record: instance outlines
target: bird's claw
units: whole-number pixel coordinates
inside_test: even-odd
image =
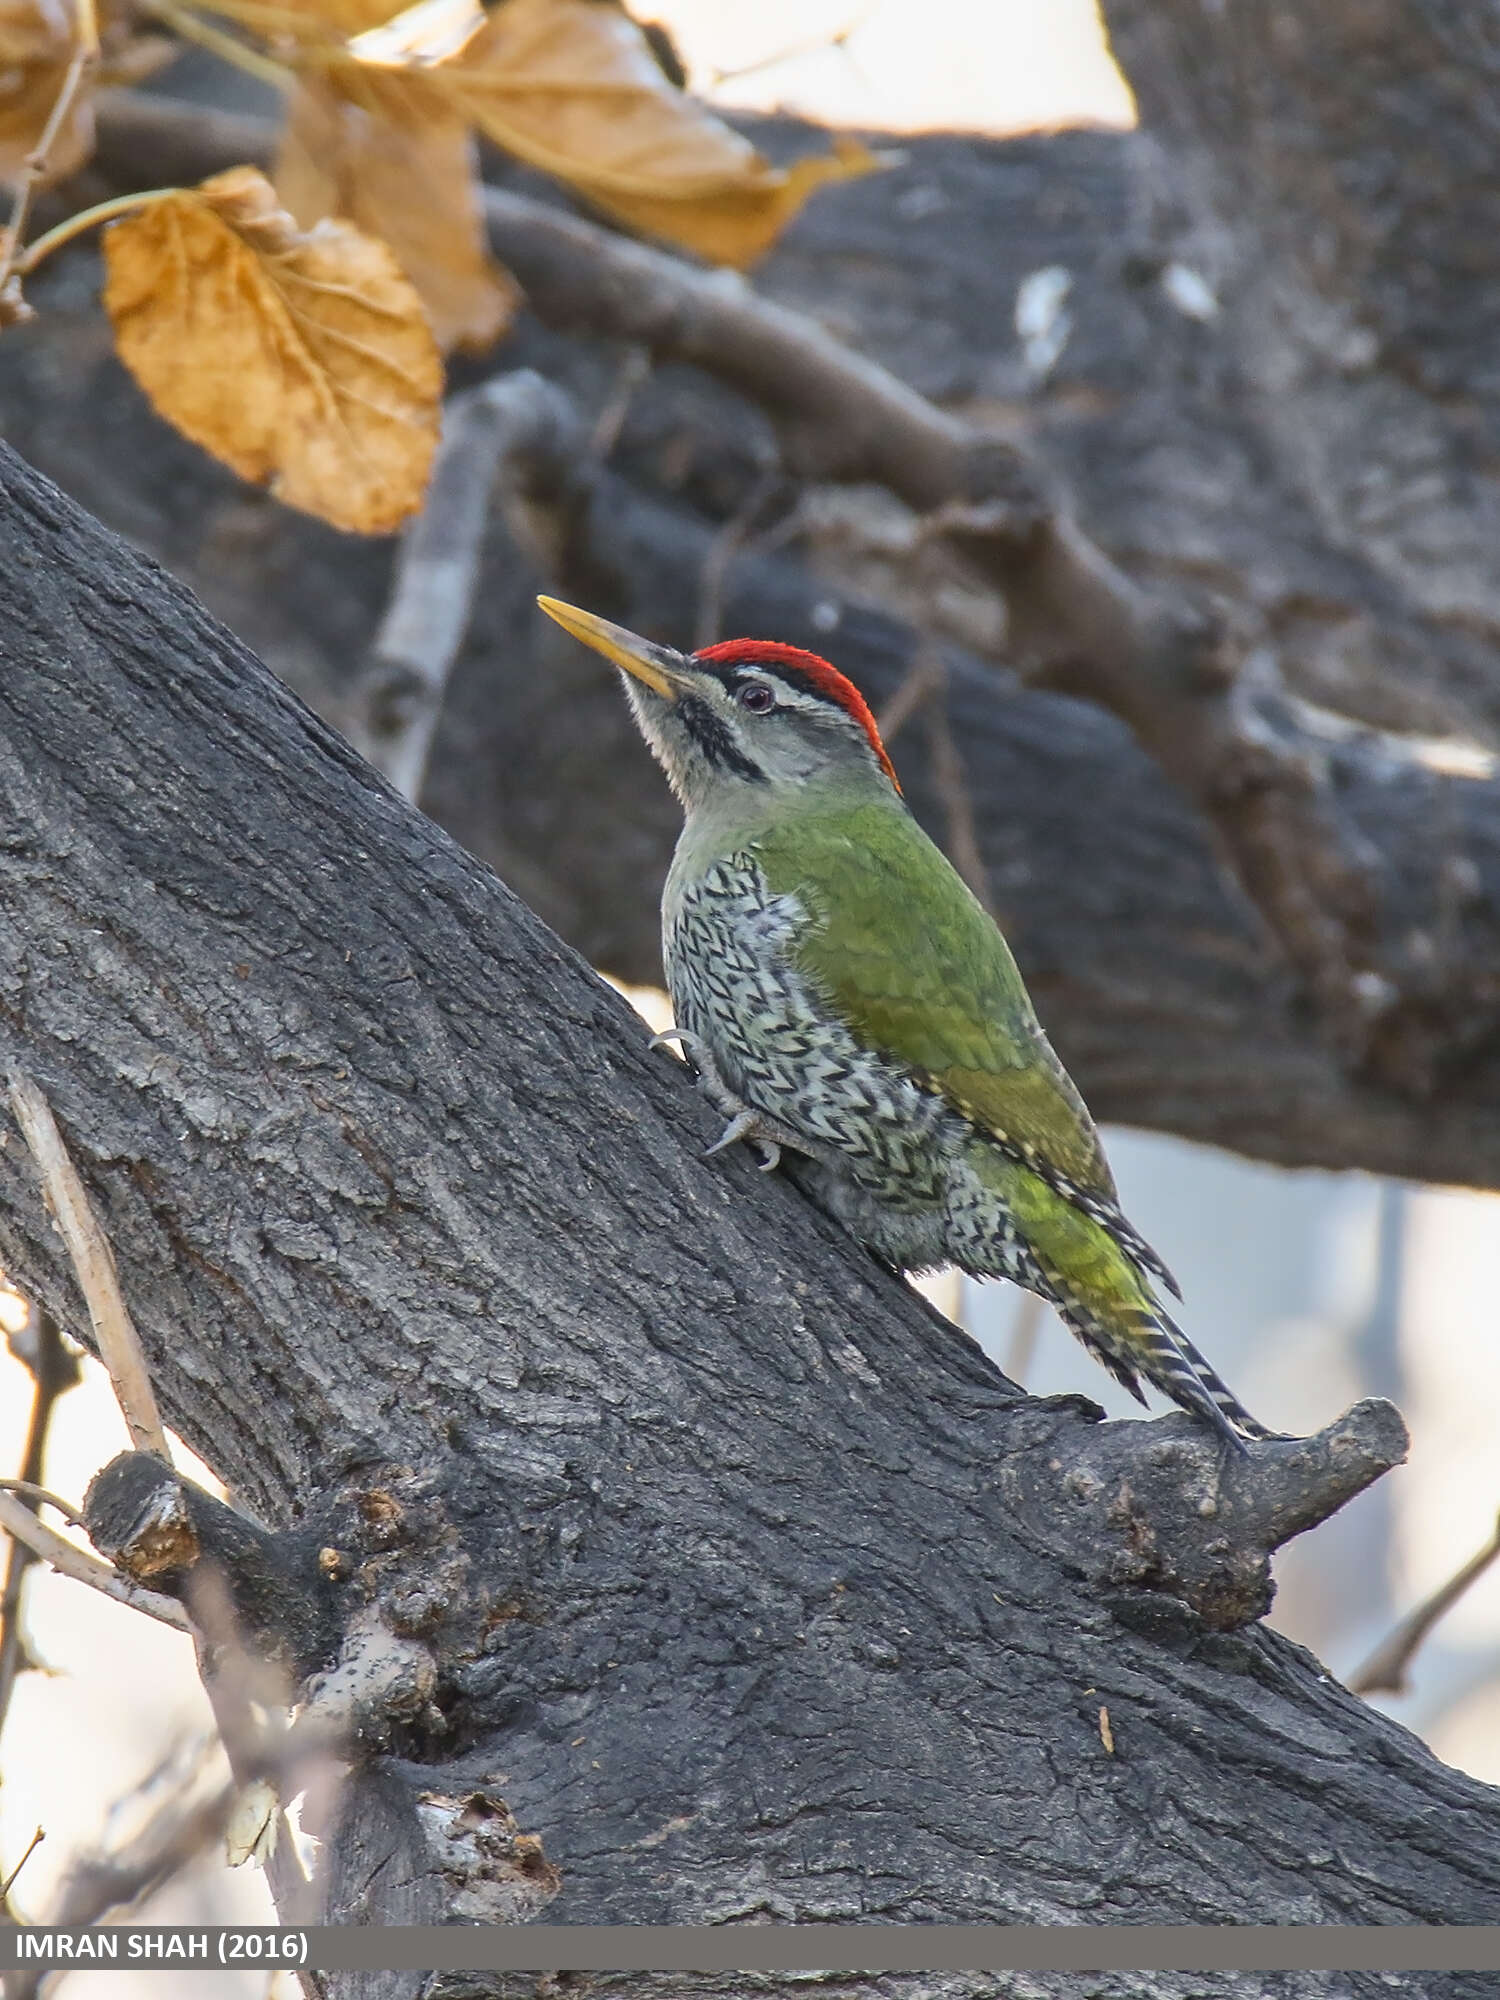
[[[684,1055],[689,1057],[701,1070],[711,1066],[711,1058],[707,1045],[701,1037],[683,1028],[674,1027],[653,1036],[648,1045],[648,1051],[654,1052],[675,1042],[680,1046]]]
[[[679,1031],[675,1029],[670,1029],[653,1035],[648,1042],[648,1052],[655,1052],[679,1038]]]
[[[710,1159],[744,1140],[757,1151],[760,1171],[769,1173],[779,1167],[783,1143],[770,1122],[743,1102],[722,1079],[709,1046],[701,1036],[676,1026],[653,1037],[648,1047],[653,1051],[675,1040],[697,1070],[700,1088],[711,1104],[729,1121],[719,1139],[701,1155]]]
[[[781,1145],[764,1133],[759,1115],[746,1106],[734,1113],[718,1141],[704,1151],[703,1159],[713,1158],[741,1141],[751,1143],[761,1155],[758,1164],[761,1172],[773,1172],[780,1163]]]

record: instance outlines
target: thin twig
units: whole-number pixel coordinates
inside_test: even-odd
[[[175,5],[173,0],[145,0],[146,11],[170,27],[181,37],[206,49],[230,65],[281,91],[288,91],[296,81],[295,71],[247,45],[201,18],[193,8]]]
[[[587,445],[588,454],[596,463],[604,464],[612,454],[636,394],[652,372],[653,362],[649,348],[633,343],[624,352],[608,395],[595,420]]]
[[[698,651],[717,642],[721,635],[724,591],[730,567],[753,529],[754,523],[779,483],[779,468],[774,464],[764,465],[737,512],[726,521],[710,543],[702,563],[694,644]]]
[[[922,648],[878,716],[878,728],[887,747],[945,680],[942,662],[930,648]]]
[[[202,1758],[136,1832],[110,1849],[82,1854],[70,1866],[49,1924],[78,1929],[98,1923],[115,1910],[131,1908],[223,1838],[247,1784],[267,1782],[282,1796],[293,1796],[312,1780],[335,1748],[337,1733],[323,1716],[309,1711],[289,1728],[269,1729],[242,1743],[238,1770],[206,1797],[194,1802],[190,1792],[203,1767]],[[48,1969],[6,1975],[5,2000],[34,2000]],[[128,1799],[119,1801],[106,1816],[105,1829],[120,1821],[130,1800],[148,1799],[169,1772],[160,1767]],[[300,1969],[297,1977],[308,2000],[323,2000],[325,1988],[320,1974]]]
[[[143,1350],[120,1291],[112,1249],[92,1210],[44,1094],[32,1080],[13,1072],[10,1079],[10,1103],[42,1175],[44,1194],[70,1252],[100,1348],[135,1445],[171,1463]],[[43,1526],[18,1499],[0,1487],[0,1525],[64,1573],[171,1624],[207,1637],[217,1652],[247,1658],[234,1633],[231,1613],[217,1621],[222,1631],[214,1632],[212,1610],[195,1600],[191,1620],[175,1602],[127,1582],[117,1571]],[[282,1810],[266,1875],[279,1911],[301,1910],[308,1885]],[[223,1708],[220,1676],[203,1676],[237,1781],[230,1797],[259,1774],[260,1757],[245,1750],[249,1700],[232,1720]]]
[[[87,70],[96,62],[99,51],[98,31],[94,0],[75,0],[77,15],[77,44],[42,132],[25,163],[12,204],[10,220],[0,240],[0,299],[4,298],[20,252],[35,193],[46,172],[51,150],[70,112]]]
[[[194,1804],[185,1800],[185,1787],[178,1787],[135,1834],[110,1851],[82,1855],[71,1865],[50,1923],[69,1929],[95,1925],[115,1909],[129,1908],[177,1874],[224,1835],[244,1786],[239,1778],[234,1777]],[[267,1738],[253,1759],[253,1774],[289,1791],[300,1789],[302,1771],[327,1753],[326,1731],[316,1725],[304,1729],[299,1725],[277,1738]],[[34,2000],[50,1968],[40,1967],[6,1975],[6,2000]],[[319,1996],[323,1990],[317,1975],[309,1974],[303,1980],[304,1992]],[[119,1805],[109,1817],[119,1817]]]
[[[971,796],[964,765],[948,719],[946,704],[948,677],[945,662],[933,647],[923,646],[877,721],[881,736],[888,746],[920,710],[927,715],[930,769],[946,818],[945,848],[954,867],[991,917],[996,915],[979,840]]]
[[[174,1600],[136,1585],[98,1557],[82,1549],[39,1521],[22,1501],[0,1489],[0,1528],[60,1573],[177,1630],[188,1631],[192,1629],[186,1614]]]
[[[37,1338],[31,1364],[35,1380],[33,1401],[22,1458],[20,1479],[0,1482],[0,1487],[16,1492],[33,1505],[52,1504],[76,1525],[82,1524],[69,1506],[37,1484],[43,1469],[51,1417],[59,1397],[78,1380],[77,1368],[52,1315],[33,1307],[30,1322]],[[26,1660],[22,1632],[22,1607],[26,1572],[35,1558],[25,1543],[12,1539],[7,1560],[4,1586],[0,1596],[0,1734],[4,1729],[16,1682]]]
[[[46,170],[46,156],[69,110],[90,57],[80,48],[72,57],[42,136],[23,167],[12,204],[10,219],[0,239],[0,297],[10,283],[17,262],[36,189]]]
[[[1391,1631],[1347,1682],[1351,1691],[1362,1696],[1377,1693],[1404,1694],[1409,1689],[1408,1668],[1429,1633],[1448,1611],[1500,1557],[1500,1518],[1490,1541]]]
[[[82,1514],[63,1498],[35,1481],[22,1478],[0,1478],[0,1491],[13,1493],[34,1504],[48,1506],[61,1513],[70,1524],[87,1532],[87,1524]]]
[[[728,69],[712,66],[708,74],[713,87],[717,88],[727,83],[735,83],[805,56],[831,49],[847,55],[847,42],[867,21],[874,10],[875,0],[870,0],[845,27],[832,34],[819,34],[800,40],[783,44],[774,51],[745,64]]]
[[[448,679],[470,621],[494,486],[509,470],[524,484],[527,460],[538,465],[565,457],[576,448],[576,415],[566,393],[529,368],[497,376],[449,401],[426,503],[402,536],[389,605],[358,687],[352,691],[351,738],[409,802],[417,802]]]
[[[7,1904],[12,1889],[22,1870],[36,1849],[46,1837],[44,1827],[38,1825],[24,1851],[15,1866],[0,1884],[0,1910]]]
[[[11,1106],[41,1173],[44,1196],[68,1248],[99,1347],[135,1448],[149,1450],[169,1464],[171,1457],[140,1340],[121,1293],[111,1246],[97,1220],[44,1094],[30,1078],[13,1071],[8,1083]]]
[[[807,528],[806,494],[799,493],[791,506],[782,517],[754,537],[751,547],[756,555],[763,557],[778,551],[804,534]]]
[[[189,1576],[189,1603],[193,1623],[200,1636],[199,1671],[232,1772],[243,1790],[266,1776],[262,1766],[268,1752],[287,1737],[285,1715],[293,1697],[283,1677],[266,1662],[255,1658],[244,1644],[222,1574],[210,1565],[196,1567]],[[307,1921],[308,1883],[280,1793],[275,1808],[276,1829],[265,1863],[267,1883],[283,1924]]]

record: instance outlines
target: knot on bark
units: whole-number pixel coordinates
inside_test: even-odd
[[[1071,1422],[1054,1422],[1047,1436],[1024,1446],[1005,1465],[1000,1476],[1008,1503],[1042,1543],[1108,1593],[1152,1591],[1179,1599],[1213,1630],[1229,1631],[1264,1616],[1275,1594],[1269,1558],[1279,1546],[1327,1518],[1407,1455],[1408,1437],[1398,1410],[1384,1399],[1365,1399],[1312,1438],[1259,1441],[1236,1455],[1189,1418],[1179,1415],[1147,1423],[1077,1425],[1077,1399],[1068,1398]]]
[[[500,1794],[487,1787],[469,1790],[457,1796],[437,1791],[421,1791],[416,1800],[416,1814],[431,1857],[449,1889],[446,1906],[454,1919],[490,1924],[532,1921],[560,1891],[563,1875],[545,1853],[540,1837],[523,1831]]]

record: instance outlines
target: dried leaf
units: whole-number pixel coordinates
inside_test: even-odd
[[[486,15],[478,0],[418,0],[387,21],[348,40],[348,53],[365,65],[409,70],[433,67],[457,57],[485,25]]]
[[[324,223],[304,235],[277,205],[270,184],[256,170],[244,166],[154,201],[104,232],[105,298],[121,356],[162,416],[250,481],[269,482],[279,498],[348,530],[387,533],[421,506],[439,427],[442,365],[419,299],[386,247],[345,223]]]
[[[834,153],[801,160],[789,170],[776,169],[744,138],[668,82],[657,65],[642,32],[622,10],[590,0],[503,0],[457,59],[431,72],[493,142],[561,179],[622,220],[720,262],[743,268],[766,251],[815,187],[870,170],[880,164],[868,150],[849,140]]]
[[[0,180],[20,177],[39,140],[61,92],[77,43],[76,19],[66,0],[0,0]],[[88,90],[80,89],[51,147],[41,184],[48,185],[76,171],[91,155],[94,143],[93,110]]]
[[[305,227],[324,217],[339,217],[386,241],[424,302],[441,348],[486,349],[508,328],[521,297],[513,280],[488,257],[478,198],[474,142],[461,113],[415,79],[349,63],[324,76],[306,76],[292,95],[275,177],[278,196]]]

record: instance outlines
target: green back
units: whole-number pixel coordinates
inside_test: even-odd
[[[798,895],[813,920],[798,950],[799,964],[859,1038],[920,1072],[981,1127],[1038,1155],[1090,1191],[1114,1198],[1114,1184],[1086,1108],[1039,1026],[1013,956],[994,922],[895,796],[873,800],[865,796],[824,801],[757,833],[753,843],[773,891]]]

